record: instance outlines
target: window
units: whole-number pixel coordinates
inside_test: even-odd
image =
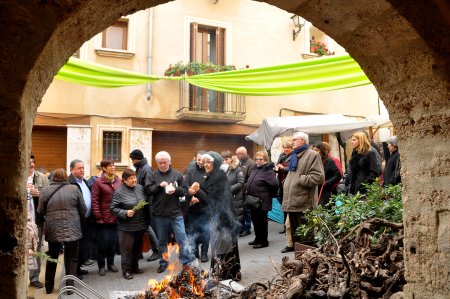
[[[102,157],[103,159],[108,158],[112,159],[116,162],[121,162],[121,154],[122,136],[122,132],[114,132],[104,131],[103,134],[103,150]]]
[[[115,22],[102,33],[102,48],[114,49],[119,50],[127,50],[128,38],[128,19],[122,19]]]
[[[204,63],[209,62],[220,65],[224,65],[225,61],[225,28],[203,25],[193,22],[190,26],[190,61]],[[190,110],[193,110],[207,112],[224,112],[224,94],[220,92],[210,90],[197,87],[191,85],[189,91],[189,102]]]

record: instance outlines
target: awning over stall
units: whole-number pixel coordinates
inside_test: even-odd
[[[390,122],[389,117],[377,115],[367,117],[362,120],[358,120],[338,114],[331,114],[329,115],[288,116],[286,117],[269,117],[264,119],[258,130],[246,137],[247,140],[251,140],[269,150],[273,142],[276,137],[286,136],[290,136],[296,131],[300,131],[311,134],[327,134],[341,132],[351,132],[374,126],[380,126]]]

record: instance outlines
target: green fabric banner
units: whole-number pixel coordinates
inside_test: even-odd
[[[209,89],[233,94],[263,96],[289,95],[341,89],[371,84],[359,65],[348,55],[315,59],[288,64],[275,66],[196,75],[192,76],[170,77],[150,75],[127,71],[92,63],[74,58],[70,58],[69,62],[59,71],[55,78],[74,83],[105,88],[109,88],[144,84],[154,82],[161,79],[178,81],[184,80],[193,85]]]

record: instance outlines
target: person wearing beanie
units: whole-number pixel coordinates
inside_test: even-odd
[[[157,245],[158,241],[156,236],[154,224],[152,222],[152,196],[149,192],[150,181],[150,177],[152,173],[152,169],[144,155],[140,149],[134,149],[129,156],[136,171],[136,175],[137,183],[144,188],[144,193],[146,197],[148,204],[145,209],[145,219],[148,227],[147,231],[149,236],[152,249],[152,255],[146,259],[150,262],[159,259],[158,249]]]
[[[384,172],[384,179],[383,186],[394,185],[398,185],[401,181],[401,177],[400,172],[401,168],[400,155],[398,149],[397,139],[395,135],[386,141],[388,145],[388,149],[390,153],[390,157],[387,162]]]
[[[129,157],[133,160],[133,159],[135,160],[139,160],[139,161],[144,159],[144,156],[141,150],[137,149],[136,149],[131,152]],[[134,162],[133,163],[134,165]]]

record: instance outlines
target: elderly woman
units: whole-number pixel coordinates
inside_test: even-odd
[[[342,176],[336,164],[333,159],[329,157],[326,144],[322,143],[323,142],[319,142],[313,145],[313,150],[317,152],[320,156],[324,167],[325,176],[325,180],[321,186],[318,186],[319,202],[320,205],[325,206],[327,205],[331,197],[332,192],[333,188],[340,180]]]
[[[82,236],[82,232],[81,228],[85,220],[86,206],[81,192],[77,186],[69,184],[67,174],[64,169],[61,168],[54,170],[53,179],[50,185],[42,189],[39,199],[38,213],[44,216],[45,220],[45,234],[49,249],[48,252],[50,257],[57,260],[63,243],[64,247],[64,264],[66,275],[76,275],[78,266],[77,262],[78,258],[79,242]],[[54,281],[57,264],[52,262],[47,261],[46,265],[45,280],[46,294],[52,293],[54,286]],[[66,285],[74,285],[73,280],[68,280]]]
[[[268,213],[272,208],[272,199],[277,195],[278,187],[278,182],[274,170],[274,164],[269,162],[269,158],[267,152],[263,151],[259,151],[255,154],[254,159],[256,166],[252,171],[246,185],[246,195],[254,196],[260,199],[260,204],[258,208],[252,208],[251,211],[252,221],[255,232],[255,239],[247,244],[252,245],[254,249],[268,247],[269,244],[268,239]]]
[[[116,251],[117,237],[116,217],[110,212],[110,206],[113,194],[119,187],[121,184],[119,177],[115,173],[115,168],[114,161],[110,159],[105,159],[100,162],[101,169],[103,171],[100,177],[95,180],[92,189],[92,213],[95,217],[97,234],[96,243],[97,241],[97,262],[100,276],[105,276],[106,272],[105,267],[105,258],[107,264],[108,270],[112,272],[118,272],[118,270],[114,264],[114,259]]]
[[[232,156],[232,153],[227,150],[221,153],[224,162],[220,169],[225,171],[227,178],[228,182],[230,186],[233,199],[234,212],[242,227],[244,223],[244,203],[243,199],[244,187],[244,182],[245,180],[244,175],[239,165],[239,160],[236,156]]]
[[[217,275],[222,279],[228,279],[241,280],[239,252],[238,249],[237,236],[239,228],[239,224],[236,219],[233,212],[233,202],[231,190],[227,180],[226,175],[220,168],[222,164],[222,158],[218,153],[211,151],[206,154],[202,155],[203,162],[206,173],[206,180],[201,184],[194,182],[189,189],[189,193],[193,196],[191,202],[194,205],[204,201],[208,204],[210,216],[211,242],[211,249],[212,255],[211,268],[214,273],[219,268]],[[220,260],[219,265],[215,264]]]
[[[141,254],[141,250],[144,231],[146,230],[146,222],[143,207],[139,209],[133,209],[142,200],[146,200],[143,187],[142,185],[137,184],[136,173],[130,169],[126,169],[122,175],[122,185],[114,192],[110,207],[112,214],[116,216],[119,241],[121,256],[121,264],[123,277],[128,280],[133,278],[132,273],[139,274],[145,272],[138,267],[138,262]]]
[[[359,192],[365,194],[367,189],[361,184],[368,184],[373,182],[378,176],[378,171],[377,160],[375,152],[371,150],[371,146],[369,140],[364,132],[355,132],[351,138],[351,142],[353,150],[349,164],[348,175],[346,179],[345,185],[349,187],[349,193],[356,194]]]

